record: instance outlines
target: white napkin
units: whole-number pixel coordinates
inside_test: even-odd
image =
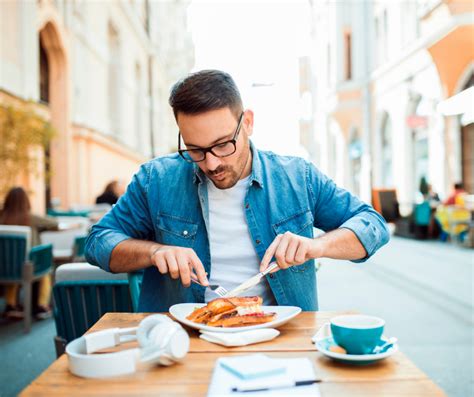
[[[239,332],[231,333],[201,331],[200,338],[210,342],[226,346],[241,346],[268,341],[273,339],[279,335],[280,331],[271,328],[267,329],[259,329]]]

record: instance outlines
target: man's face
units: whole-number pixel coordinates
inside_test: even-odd
[[[230,140],[234,138],[234,134],[238,125],[238,120],[228,107],[193,115],[178,113],[177,122],[181,133],[182,139],[187,149],[193,149],[206,148],[216,144]],[[249,175],[251,170],[251,155],[248,136],[251,135],[253,127],[253,112],[247,109],[243,116],[241,125],[236,144],[236,151],[232,155],[225,157],[216,157],[212,153],[208,152],[205,159],[196,163],[200,168],[214,184],[218,189],[227,189],[232,187],[241,179]]]

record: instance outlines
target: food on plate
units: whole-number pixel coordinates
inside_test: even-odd
[[[261,307],[262,303],[262,298],[258,296],[251,296],[249,297],[218,298],[211,301],[205,306],[195,309],[191,314],[186,317],[190,321],[216,327],[236,327],[256,325],[266,323],[275,320],[277,313],[264,313]]]

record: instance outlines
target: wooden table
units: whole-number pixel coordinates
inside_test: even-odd
[[[316,376],[322,379],[320,384],[321,396],[366,396],[401,396],[445,396],[444,392],[407,358],[403,353],[399,352],[387,359],[368,366],[351,366],[330,360],[317,351],[311,341],[311,337],[321,325],[335,315],[344,314],[343,312],[304,312],[278,329],[282,334],[273,341],[241,347],[228,348],[199,339],[197,331],[188,329],[191,337],[190,351],[183,362],[169,367],[163,367],[139,365],[138,372],[132,375],[103,380],[85,379],[74,376],[68,371],[66,354],[62,356],[22,392],[21,396],[47,396],[70,395],[105,396],[111,395],[140,396],[152,395],[157,396],[206,396],[216,360],[223,355],[237,355],[252,352],[261,352],[274,357],[309,357],[314,364]],[[125,327],[136,326],[147,314],[115,313],[107,313],[88,332],[114,327]],[[118,348],[132,347],[137,342],[132,342]]]

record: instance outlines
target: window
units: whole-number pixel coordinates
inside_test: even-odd
[[[39,78],[40,86],[40,101],[47,103],[49,103],[49,65],[46,51],[43,45],[41,38],[40,37],[39,44],[39,62],[40,80]]]
[[[345,61],[345,65],[344,76],[345,80],[351,80],[352,78],[352,36],[350,31],[348,31],[344,33],[344,39]]]
[[[119,97],[120,93],[119,84],[119,64],[120,60],[119,37],[115,28],[109,23],[108,36],[109,57],[108,62],[108,85],[107,89],[108,99],[109,132],[116,135],[119,135]]]

